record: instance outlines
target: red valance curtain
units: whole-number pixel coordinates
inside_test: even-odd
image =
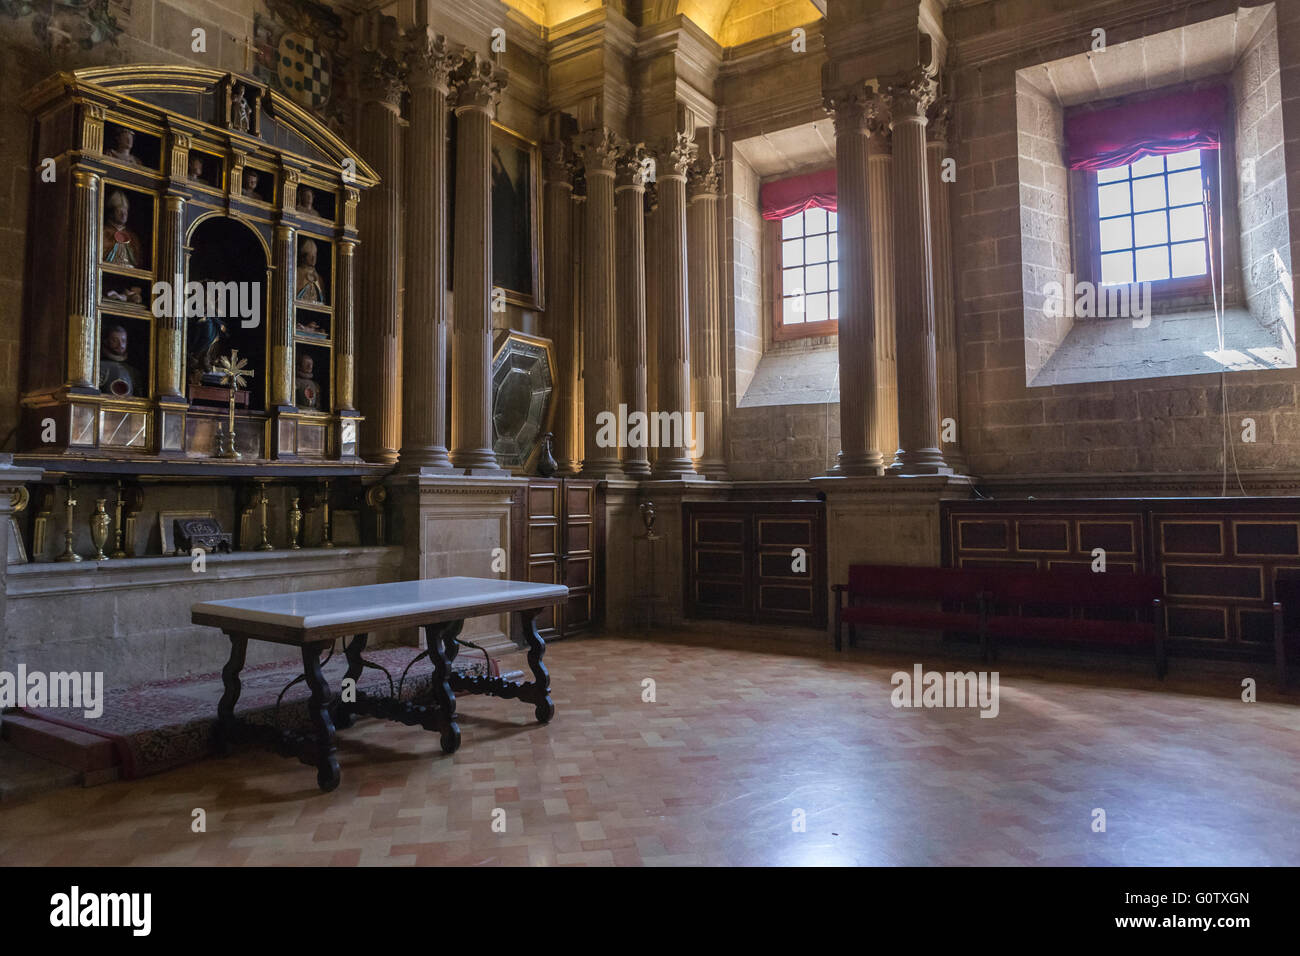
[[[779,220],[814,207],[836,212],[836,170],[832,167],[823,170],[764,184],[760,189],[761,217],[766,220]]]
[[[1129,164],[1147,156],[1168,154],[1191,149],[1219,149],[1228,120],[1227,111],[1228,93],[1224,85],[1196,90],[1186,90],[1164,97],[1102,110],[1078,112],[1066,117],[1067,163],[1071,169],[1100,170]]]

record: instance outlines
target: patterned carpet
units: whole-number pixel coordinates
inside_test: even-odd
[[[209,756],[217,704],[224,690],[220,672],[151,683],[127,689],[106,691],[102,716],[88,720],[81,708],[22,709],[25,716],[54,722],[112,740],[123,780],[166,771]],[[265,664],[245,667],[241,675],[242,690],[235,714],[250,723],[300,730],[308,726],[305,704],[311,694],[302,680],[286,690],[277,713],[275,700],[288,683],[303,672],[301,662]],[[420,653],[416,647],[398,647],[365,651],[365,659],[386,668],[397,685],[405,668]],[[403,699],[420,700],[428,699],[432,665],[426,660],[412,667],[400,691]],[[489,663],[478,653],[465,648],[453,663],[453,669],[472,676],[498,672],[494,661]],[[388,680],[378,669],[366,668],[358,681],[358,690],[382,696],[390,692]],[[331,690],[337,693],[347,665],[340,648],[322,667]]]
[[[534,723],[531,705],[478,697],[460,698],[463,746],[453,757],[440,754],[436,733],[365,719],[340,734],[341,786],[330,795],[317,792],[312,768],[259,751],[244,750],[137,781],[64,791],[0,810],[0,860],[7,864],[354,865],[817,865],[821,864],[1294,865],[1300,861],[1300,709],[1263,691],[1259,703],[1242,703],[1238,678],[1120,677],[1008,664],[1000,669],[1000,715],[986,720],[970,709],[897,709],[891,705],[891,675],[916,663],[904,653],[805,651],[758,642],[728,642],[721,627],[708,641],[602,637],[556,642],[548,651],[557,714],[549,726]],[[206,812],[206,833],[190,830],[195,808]],[[1091,829],[1096,808],[1107,811],[1106,833]],[[925,657],[926,668],[953,669],[955,664]],[[655,702],[643,701],[646,679],[654,680]]]

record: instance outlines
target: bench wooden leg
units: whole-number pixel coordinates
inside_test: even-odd
[[[556,711],[549,695],[550,687],[549,673],[542,661],[546,646],[536,627],[536,620],[541,608],[519,611],[524,638],[529,648],[527,660],[534,679],[528,695],[524,699],[535,704],[535,716],[540,723],[548,723]]]
[[[449,682],[451,667],[447,646],[461,630],[464,621],[437,622],[426,626],[426,639],[430,658],[434,666],[432,693],[439,710],[440,743],[443,752],[449,754],[456,752],[461,742],[461,733],[456,718],[456,699]]]
[[[234,717],[234,709],[242,690],[242,685],[239,677],[245,662],[247,643],[247,638],[238,635],[228,634],[231,644],[231,651],[228,661],[222,671],[222,676],[224,691],[218,706],[218,719],[214,736],[214,743],[218,754],[227,752],[235,734],[236,724]]]
[[[318,784],[322,791],[329,792],[337,788],[340,781],[340,770],[336,755],[335,730],[330,711],[332,696],[321,668],[320,655],[329,644],[323,643],[313,643],[302,646],[302,655],[305,680],[311,692],[308,708],[309,715],[315,734],[315,760]]]

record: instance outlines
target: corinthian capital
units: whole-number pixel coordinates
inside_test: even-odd
[[[427,27],[413,29],[405,35],[404,42],[409,85],[413,88],[426,88],[430,86],[439,89],[445,94],[449,88],[450,75],[458,59],[451,51],[446,37]]]
[[[543,179],[547,182],[561,182],[571,185],[573,156],[566,143],[560,140],[551,140],[543,143],[541,147],[543,162]]]
[[[404,74],[401,64],[396,60],[376,50],[364,50],[360,58],[359,68],[360,76],[360,87],[363,98],[368,101],[379,102],[395,108],[400,107],[401,96],[405,89]]]
[[[918,66],[910,71],[890,78],[885,91],[889,106],[895,120],[917,118],[924,119],[930,106],[934,101],[937,91],[937,84],[930,69]]]
[[[865,84],[853,84],[833,90],[823,90],[823,105],[826,111],[832,115],[837,136],[846,135],[858,132],[866,128],[868,116],[877,98]]]
[[[474,108],[489,111],[494,109],[507,82],[507,72],[487,58],[473,51],[466,51],[457,60],[450,76],[456,108]]]
[[[928,113],[927,137],[930,142],[947,144],[951,130],[953,101],[947,93],[936,98]]]
[[[655,151],[659,176],[670,175],[685,176],[689,168],[696,160],[698,153],[698,147],[690,133],[677,132],[674,136],[658,145]]]
[[[619,156],[617,170],[617,185],[643,187],[649,182],[654,165],[654,161],[642,143],[635,143],[627,146]]]
[[[723,171],[723,165],[721,160],[710,156],[701,157],[699,162],[691,167],[688,172],[688,193],[690,197],[701,196],[716,196],[721,190]]]
[[[575,152],[581,161],[588,176],[599,173],[613,174],[626,147],[625,142],[613,131],[603,126],[581,134],[575,145]]]

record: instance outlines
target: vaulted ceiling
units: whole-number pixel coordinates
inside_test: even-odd
[[[785,33],[798,26],[816,21],[824,15],[826,0],[504,0],[507,4],[544,27],[553,27],[596,9],[607,7],[617,10],[638,26],[654,25],[682,14],[691,20],[722,46],[732,46],[777,33]]]

